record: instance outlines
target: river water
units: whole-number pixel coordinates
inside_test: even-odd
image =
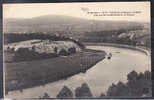
[[[25,89],[24,88],[23,92],[17,91],[12,91],[7,94],[9,95],[6,95],[6,98],[12,97],[13,98],[37,98],[40,96],[42,97],[46,91],[46,93],[48,93],[51,98],[55,98],[56,96],[63,87],[64,85],[71,89],[73,92],[74,94],[74,90],[78,87],[81,86],[82,83],[87,83],[94,97],[99,97],[102,92],[105,93],[110,85],[113,83],[117,83],[118,81],[127,82],[127,74],[133,70],[137,71],[138,72],[143,72],[146,70],[151,70],[151,61],[150,56],[145,55],[145,53],[142,53],[142,52],[129,49],[120,48],[105,46],[87,46],[87,48],[97,50],[104,50],[108,55],[108,53],[112,53],[112,57],[110,60],[106,58],[103,60],[99,62],[91,68],[85,73],[80,73],[69,78],[65,80],[62,80],[51,83],[46,84],[45,86],[41,86]]]

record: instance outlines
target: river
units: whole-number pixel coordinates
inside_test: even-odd
[[[47,84],[45,86],[41,86],[25,89],[24,88],[23,92],[17,91],[12,91],[7,94],[9,95],[6,95],[6,98],[12,97],[15,98],[37,98],[40,96],[42,97],[46,91],[47,94],[48,93],[51,98],[55,98],[58,93],[63,87],[64,85],[71,89],[74,93],[74,91],[77,87],[81,86],[82,83],[87,83],[94,97],[99,97],[102,92],[105,93],[110,85],[113,83],[117,83],[118,81],[127,82],[127,74],[133,70],[137,71],[138,72],[143,72],[146,70],[151,70],[151,61],[150,56],[146,55],[142,52],[129,49],[119,48],[107,46],[87,46],[87,48],[97,50],[104,50],[108,55],[108,53],[112,53],[112,57],[110,60],[106,58],[103,60],[99,62],[91,68],[85,73],[80,73],[69,78],[65,80],[62,80]]]

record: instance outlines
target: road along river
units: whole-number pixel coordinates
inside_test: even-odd
[[[127,80],[127,74],[133,70],[137,71],[138,72],[143,72],[146,70],[151,70],[151,60],[150,56],[145,54],[145,53],[138,51],[129,49],[112,47],[108,46],[87,46],[87,48],[97,50],[104,50],[107,54],[112,53],[112,56],[110,60],[106,58],[103,60],[99,62],[91,68],[85,73],[80,73],[73,76],[65,80],[62,80],[51,83],[49,83],[43,86],[41,86],[25,89],[22,92],[18,91],[12,91],[7,94],[9,95],[6,95],[6,98],[12,97],[13,98],[37,98],[40,96],[42,97],[46,91],[46,93],[48,93],[51,98],[55,98],[56,96],[63,87],[64,85],[71,89],[74,92],[77,87],[81,86],[82,83],[87,83],[94,97],[99,97],[102,92],[105,93],[110,85],[113,83],[117,83],[119,81],[126,82]]]

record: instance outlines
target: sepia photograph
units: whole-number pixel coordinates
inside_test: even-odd
[[[74,2],[76,3],[25,3],[3,4],[3,62],[4,98],[14,98],[15,100],[18,98],[35,98],[39,99],[48,98],[114,98],[112,97],[121,98],[131,98],[152,97],[151,65],[151,41],[150,2],[88,2],[80,3]]]

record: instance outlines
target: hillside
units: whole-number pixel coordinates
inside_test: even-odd
[[[4,25],[3,30],[4,28],[4,33],[14,33],[18,34],[27,33],[25,34],[34,33],[48,34],[53,35],[51,34],[58,35],[67,37],[71,37],[74,39],[80,40],[80,42],[98,42],[119,43],[135,45],[142,45],[148,47],[150,47],[150,37],[151,39],[150,25],[149,23],[137,22],[119,21],[115,21],[93,20],[83,19],[75,17],[66,16],[50,15],[47,15],[43,16],[26,19],[4,19]],[[4,38],[7,39],[9,38]]]
[[[125,29],[137,27],[143,27],[143,25],[139,23],[134,22],[130,22],[122,21],[121,22],[117,21],[107,21],[95,20],[97,21],[91,20],[83,19],[75,17],[66,16],[50,15],[45,15],[47,16],[43,16],[26,19],[4,19],[4,32],[6,33],[15,32],[19,33],[20,32],[56,32],[78,32],[80,33],[90,31],[97,31],[114,30]]]

